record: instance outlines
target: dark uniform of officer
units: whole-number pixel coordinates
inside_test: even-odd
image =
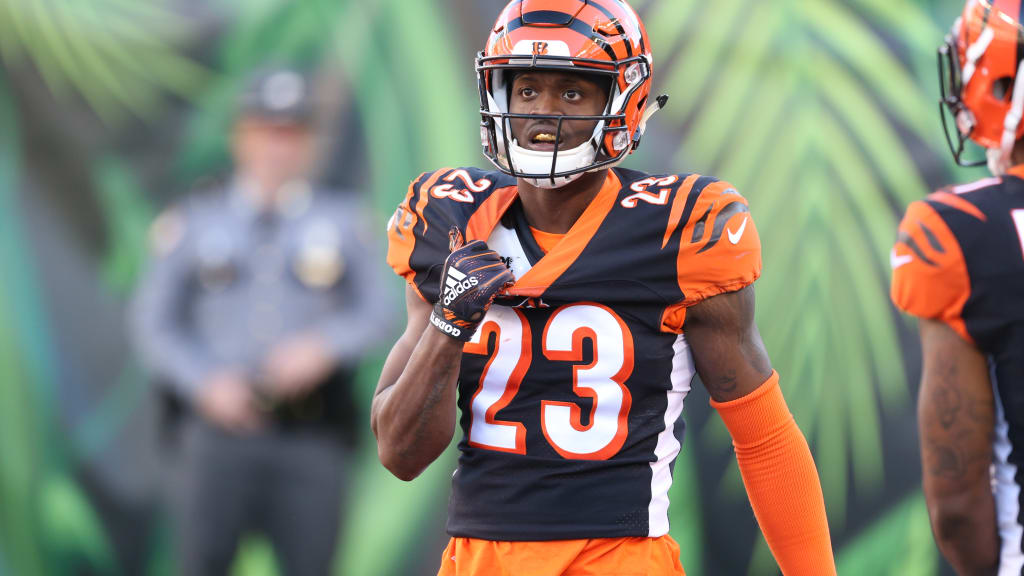
[[[236,172],[224,185],[191,195],[159,217],[152,227],[153,256],[135,302],[134,327],[143,360],[167,397],[185,408],[176,427],[176,457],[171,494],[180,549],[179,567],[185,575],[225,574],[228,570],[240,537],[250,530],[267,534],[286,574],[327,574],[337,536],[345,474],[344,449],[362,412],[352,400],[352,373],[360,359],[387,331],[387,289],[368,227],[370,215],[353,196],[317,191],[304,177],[310,165],[307,152],[289,146],[312,148],[310,87],[304,76],[285,69],[259,75],[244,95],[234,137]]]

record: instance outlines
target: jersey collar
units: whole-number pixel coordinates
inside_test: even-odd
[[[1024,164],[1018,164],[1008,169],[1006,173],[1007,175],[1011,175],[1024,180]]]
[[[509,295],[527,297],[540,297],[577,259],[596,233],[615,204],[621,189],[621,182],[614,170],[609,169],[601,189],[563,238],[553,250],[545,255],[507,291]],[[504,208],[508,207],[517,194],[514,187],[510,199]],[[487,235],[499,219],[495,219],[487,231]]]

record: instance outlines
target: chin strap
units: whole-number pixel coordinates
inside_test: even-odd
[[[636,137],[634,140],[634,149],[639,142],[641,136],[645,133],[648,122],[657,112],[665,108],[669,99],[669,96],[664,94],[657,97],[654,104],[646,108],[639,124]]]

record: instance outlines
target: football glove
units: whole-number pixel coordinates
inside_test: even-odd
[[[431,324],[442,332],[465,343],[470,340],[496,296],[505,288],[514,283],[514,277],[495,251],[490,249],[483,241],[477,240],[464,245],[462,233],[454,226],[449,233],[451,254],[446,259],[442,275],[440,296],[431,314]]]

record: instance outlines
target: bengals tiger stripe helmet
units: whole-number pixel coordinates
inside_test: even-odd
[[[963,158],[965,144],[969,139],[987,149],[988,166],[996,174],[1003,174],[1010,166],[1010,155],[1017,140],[1024,135],[1024,82],[1016,82],[1024,74],[1024,30],[1021,23],[1024,18],[1024,0],[968,0],[963,11],[939,50],[939,72],[941,96],[940,112],[948,144],[958,165],[975,166],[986,164],[986,160],[968,161]],[[952,127],[947,119],[948,115],[953,118]]]
[[[614,166],[636,149],[650,117],[667,102],[667,95],[648,106],[653,62],[649,39],[641,21],[633,9],[623,0],[513,0],[504,9],[495,23],[484,50],[477,55],[476,64],[480,96],[481,136],[484,155],[501,171],[543,188],[556,188],[574,180],[584,173]],[[571,70],[610,78],[611,87],[604,114],[593,116],[509,114],[509,88],[514,73],[525,70]],[[562,122],[573,120],[597,121],[595,129],[588,142],[569,150],[548,152],[529,150],[519,145],[511,133],[512,118],[550,119],[557,122],[560,141]]]

